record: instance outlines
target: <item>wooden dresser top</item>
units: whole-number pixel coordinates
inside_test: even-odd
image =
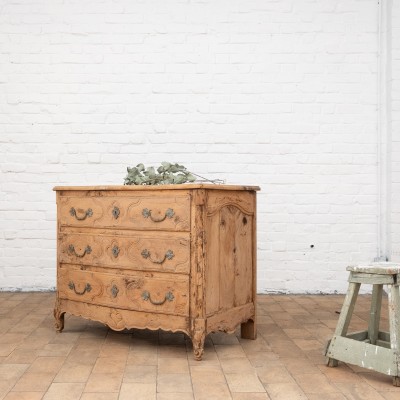
[[[261,187],[257,186],[229,185],[220,184],[177,184],[173,185],[116,185],[94,186],[57,186],[52,189],[55,191],[62,191],[66,190],[81,191],[130,191],[153,190],[190,190],[194,189],[221,190],[253,191],[259,191]]]

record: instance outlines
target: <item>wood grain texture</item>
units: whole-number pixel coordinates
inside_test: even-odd
[[[123,236],[110,235],[104,234],[100,235],[89,233],[63,233],[59,235],[60,259],[61,263],[81,264],[83,263],[93,265],[134,270],[150,270],[181,273],[189,274],[190,258],[190,237],[188,233],[164,232],[159,232],[154,234],[144,233],[137,234],[129,233]],[[84,254],[88,245],[91,252]]]
[[[178,184],[164,185],[146,186],[144,190],[149,191],[178,190],[184,190],[191,189],[189,190],[202,189],[212,190],[241,191],[259,191],[261,187],[257,186],[231,185],[224,185],[194,183],[190,184]],[[127,192],[142,191],[145,186],[125,185],[108,185],[104,186],[99,185],[95,186],[57,186],[52,189],[59,192],[64,191],[100,191],[111,192],[109,191]]]
[[[61,268],[58,284],[59,298],[126,309],[176,315],[189,315],[189,281],[187,275],[154,274],[137,272],[133,275],[125,275],[76,270],[68,268]]]
[[[154,192],[150,195],[122,196],[111,196],[104,192],[93,191],[87,194],[85,192],[70,196],[66,195],[61,197],[60,212],[60,224],[66,226],[95,227],[116,227],[124,229],[147,230],[188,231],[190,227],[189,221],[190,205],[190,199],[188,193],[176,194],[168,192]]]
[[[255,339],[256,333],[255,285],[256,281],[256,191],[260,188],[232,185],[168,185],[161,187],[98,186],[94,187],[57,187],[58,235],[57,260],[57,297],[54,313],[57,332],[64,329],[64,314],[69,313],[105,323],[112,329],[138,328],[159,329],[185,332],[192,340],[195,359],[200,360],[203,354],[205,337],[208,333],[217,331],[232,332],[241,324],[242,337]]]

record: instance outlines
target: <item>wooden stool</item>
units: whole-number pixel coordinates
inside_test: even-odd
[[[336,367],[340,361],[377,371],[393,377],[393,386],[400,386],[400,296],[399,292],[400,274],[400,264],[390,263],[375,263],[367,266],[350,266],[346,269],[350,271],[349,280],[349,285],[334,335],[328,343],[325,355],[329,357],[327,365],[331,367]],[[361,284],[371,284],[373,287],[368,330],[347,334],[348,328]],[[379,326],[383,289],[383,285],[388,285],[388,300],[390,333],[379,331]]]

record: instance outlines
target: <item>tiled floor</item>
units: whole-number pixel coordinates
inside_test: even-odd
[[[192,358],[191,342],[183,334],[134,330],[115,333],[98,323],[67,315],[64,333],[58,334],[54,331],[52,311],[55,293],[18,293],[0,292],[0,399],[13,400],[39,399],[50,400],[122,400],[131,399],[178,400],[223,399],[246,400],[270,399],[274,400],[309,399],[315,400],[358,399],[367,400],[400,399],[400,389],[393,386],[390,377],[341,363],[338,368],[325,367],[325,358],[322,354],[325,342],[332,334],[344,296],[315,296],[259,295],[258,300],[258,337],[256,341],[240,339],[239,335],[215,334],[207,336],[204,360],[198,363]],[[359,297],[350,330],[365,329],[370,296]],[[387,315],[383,314],[382,328],[387,328]]]

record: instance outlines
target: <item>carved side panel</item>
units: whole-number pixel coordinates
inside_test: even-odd
[[[207,212],[206,233],[207,237],[206,280],[207,291],[206,295],[207,315],[211,315],[222,310],[228,310],[254,301],[254,291],[253,268],[254,264],[253,255],[254,208],[253,199],[249,193],[243,192],[226,194],[217,192],[209,194]]]

